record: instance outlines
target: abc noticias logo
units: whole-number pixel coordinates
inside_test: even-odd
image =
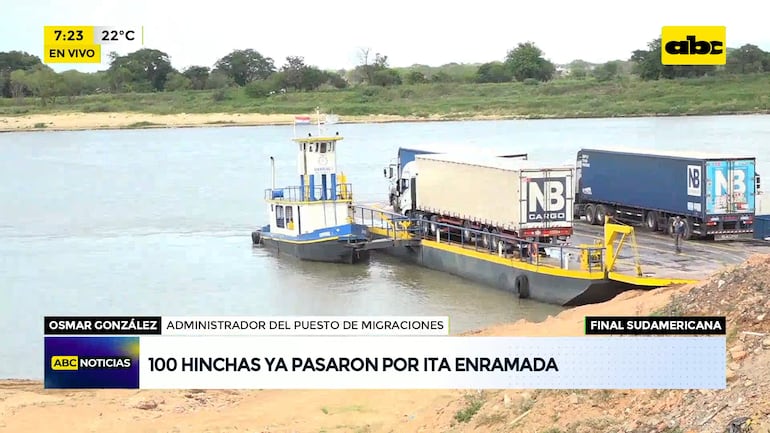
[[[51,356],[51,366],[52,370],[65,370],[73,371],[81,369],[127,369],[132,367],[132,360],[130,357],[116,356],[99,356],[83,357],[71,355],[65,355],[63,356]]]
[[[726,65],[726,26],[664,26],[661,32],[661,64],[666,65]]]

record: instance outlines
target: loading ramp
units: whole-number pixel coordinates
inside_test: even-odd
[[[396,247],[413,247],[420,246],[421,242],[421,239],[404,239],[382,238],[375,239],[371,239],[365,242],[354,243],[350,243],[349,246],[357,250],[362,251],[378,250]]]
[[[421,237],[414,220],[378,208],[361,205],[354,205],[353,207],[356,223],[365,225],[368,229],[368,241],[351,245],[351,247],[361,250],[376,250],[397,247],[419,247],[421,243]]]

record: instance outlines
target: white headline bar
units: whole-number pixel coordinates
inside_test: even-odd
[[[249,337],[235,339],[224,337],[184,337],[140,336],[139,387],[146,389],[513,389],[725,389],[725,339],[721,337],[566,337],[533,338],[521,337],[455,337],[435,338],[413,337]]]
[[[260,317],[240,316],[167,317],[163,316],[161,325],[162,335],[175,336],[443,336],[449,335],[449,317],[445,316],[275,316]]]

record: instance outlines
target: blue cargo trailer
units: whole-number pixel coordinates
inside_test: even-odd
[[[628,224],[642,224],[651,231],[663,231],[670,234],[674,217],[679,216],[685,220],[685,238],[700,238],[729,239],[752,234],[759,177],[755,170],[756,158],[752,156],[737,157],[689,152],[642,152],[602,149],[581,149],[577,155],[576,173],[575,218],[585,217],[590,224],[603,224],[605,214]]]

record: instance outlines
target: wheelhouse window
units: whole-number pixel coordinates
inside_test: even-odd
[[[276,227],[281,228],[285,228],[284,206],[280,205],[276,205]]]
[[[285,212],[286,226],[289,230],[293,230],[294,228],[293,213],[293,206],[286,206],[285,208]]]

